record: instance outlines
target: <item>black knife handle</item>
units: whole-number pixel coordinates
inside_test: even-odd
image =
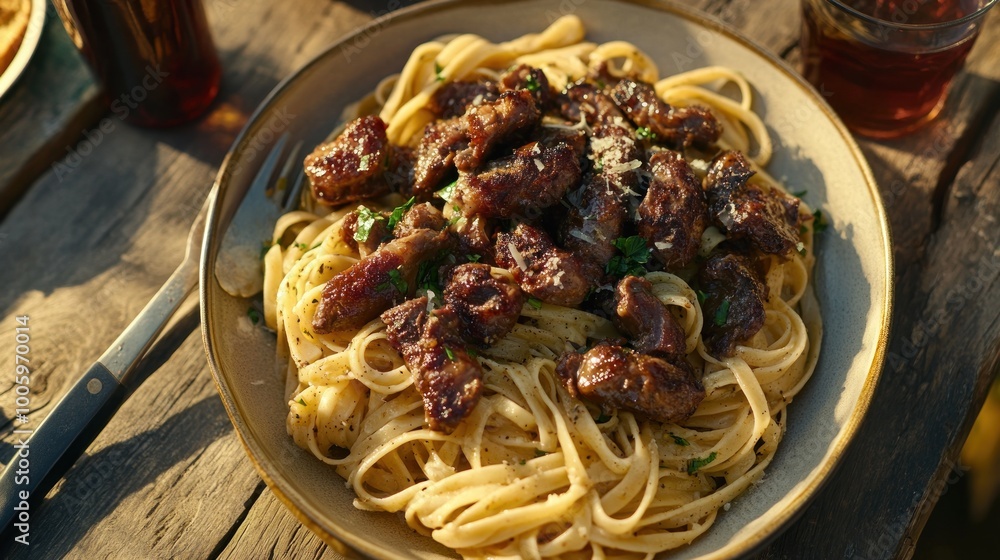
[[[36,429],[14,426],[14,455],[0,477],[0,532],[15,523],[14,535],[23,528],[16,525],[30,519],[32,507],[37,504],[93,441],[128,396],[127,390],[102,363],[96,362],[74,385]]]

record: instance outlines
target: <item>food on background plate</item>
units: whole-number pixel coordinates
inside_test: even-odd
[[[26,32],[31,9],[31,0],[0,0],[0,75],[9,66],[20,46]]]
[[[296,443],[335,468],[357,495],[357,508],[402,513],[407,524],[465,556],[646,555],[683,546],[707,530],[730,501],[762,478],[784,434],[787,405],[812,374],[822,328],[809,279],[817,220],[806,205],[764,172],[772,147],[763,123],[751,110],[751,86],[732,69],[711,67],[660,79],[655,62],[629,42],[587,43],[580,19],[567,15],[539,33],[496,44],[474,35],[449,36],[416,47],[400,74],[385,79],[374,92],[375,111],[358,113],[304,161],[311,188],[300,209],[279,219],[265,259],[264,320],[276,331],[292,389],[286,426]],[[732,97],[717,92],[725,84],[736,90]]]

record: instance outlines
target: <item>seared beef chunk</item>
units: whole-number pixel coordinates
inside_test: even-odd
[[[547,78],[542,70],[523,64],[513,68],[500,78],[500,91],[526,90],[532,93],[539,108],[544,110],[552,104],[554,96]]]
[[[718,227],[731,238],[748,238],[762,252],[781,256],[786,259],[792,256],[800,240],[799,233],[801,220],[799,212],[799,200],[785,195],[776,189],[761,186],[746,182],[754,172],[741,152],[727,151],[716,157],[709,167],[705,183],[709,203],[708,208],[711,218]]]
[[[512,272],[514,278],[525,292],[547,303],[571,307],[580,304],[598,279],[587,273],[587,268],[580,258],[555,246],[547,234],[541,229],[522,223],[509,233],[502,233],[497,236],[496,251],[496,260],[499,266],[506,268]]]
[[[443,308],[428,312],[426,296],[408,301],[383,313],[381,317],[387,328],[387,337],[391,345],[400,352],[414,379],[415,386],[422,397],[426,420],[432,430],[447,433],[451,433],[472,410],[480,399],[482,388],[482,371],[477,361],[464,350],[464,343],[459,335],[458,318],[449,308]]]
[[[578,183],[581,173],[579,161],[571,147],[563,142],[547,149],[535,141],[519,148],[513,155],[489,162],[483,171],[475,173],[462,173],[457,182],[454,201],[461,207],[466,216],[500,217],[505,218],[518,217],[537,218],[543,209],[559,202],[569,187]]]
[[[621,234],[627,215],[626,208],[619,193],[604,175],[597,175],[590,178],[581,189],[579,193],[571,193],[569,198],[571,206],[559,229],[559,239],[567,250],[592,262],[597,269],[603,270],[617,251],[614,242]]]
[[[563,117],[575,123],[580,122],[582,116],[591,127],[598,124],[613,124],[624,120],[624,116],[611,98],[603,93],[594,85],[588,82],[579,82],[568,87],[564,93],[559,95],[557,99],[560,113]]]
[[[638,232],[646,241],[654,256],[669,269],[681,268],[690,263],[699,249],[702,235],[709,224],[705,197],[699,181],[687,163],[677,152],[662,151],[654,154],[650,159],[649,165],[653,177],[639,209]]]
[[[532,138],[543,148],[551,148],[563,144],[568,145],[576,156],[578,160],[582,160],[587,146],[587,134],[581,130],[572,130],[561,128],[541,126]]]
[[[414,149],[407,147],[397,146],[390,144],[390,156],[387,161],[383,176],[391,191],[396,192],[408,198],[413,194],[412,184],[416,154]]]
[[[447,223],[440,210],[439,210],[429,203],[424,203],[415,205],[405,212],[401,220],[394,226],[393,235],[397,238],[405,237],[421,229],[426,229],[435,231],[439,231],[444,229]]]
[[[764,302],[769,298],[763,270],[758,261],[749,255],[726,252],[726,248],[721,246],[714,251],[698,274],[698,283],[707,296],[702,306],[704,317],[702,335],[708,352],[719,360],[733,355],[737,344],[747,341],[763,327],[765,320]]]
[[[456,154],[455,159],[456,167],[462,171],[472,171],[478,169],[496,148],[517,138],[520,134],[528,132],[539,122],[541,114],[531,93],[526,90],[504,92],[495,102],[486,102],[477,106],[471,106],[461,119],[469,142],[469,147]]]
[[[651,283],[645,279],[633,276],[627,276],[618,283],[616,291],[616,313],[612,318],[616,327],[630,337],[632,347],[638,352],[666,358],[677,358],[672,361],[683,360],[686,350],[686,333],[668,309],[653,293]]]
[[[578,396],[609,407],[632,411],[653,420],[666,423],[683,421],[692,415],[705,396],[704,388],[696,378],[689,364],[682,358],[673,363],[662,358],[639,353],[613,344],[601,343],[582,355],[575,352],[568,352],[561,357],[557,368],[557,372],[573,396]]]
[[[403,301],[414,292],[416,274],[420,263],[436,254],[447,246],[449,239],[446,233],[427,230],[418,230],[409,236],[384,243],[378,250],[329,280],[325,286],[312,323],[314,331],[321,334],[339,330],[359,328],[390,307]]]
[[[453,269],[444,290],[444,301],[458,316],[463,337],[467,341],[486,346],[494,344],[506,335],[516,323],[525,300],[523,293],[515,282],[506,277],[496,278],[490,274],[491,266],[486,264],[468,263],[457,266]]]
[[[435,93],[427,107],[437,118],[449,119],[463,115],[470,106],[487,102],[495,101],[499,94],[496,83],[489,81],[458,81],[444,83]]]
[[[680,108],[671,107],[657,96],[652,85],[624,78],[613,89],[611,95],[614,101],[633,123],[640,127],[645,127],[656,136],[657,140],[673,148],[678,149],[692,146],[707,147],[716,142],[722,133],[721,126],[709,110],[700,106],[695,106]]]
[[[359,216],[362,210],[356,210],[345,216],[341,231],[342,238],[347,245],[359,252],[362,259],[375,252],[382,243],[391,237],[387,227],[388,212],[374,213],[378,218],[371,222],[367,235],[363,241],[358,241],[355,237],[357,233]]]
[[[449,228],[457,242],[457,254],[464,257],[468,255],[479,255],[484,262],[494,262],[494,249],[492,237],[494,226],[491,220],[478,216],[472,217],[461,217],[453,218],[450,222]]]
[[[463,150],[468,146],[468,140],[466,136],[463,121],[459,118],[433,122],[427,126],[416,150],[415,159],[413,166],[413,194],[421,199],[429,199],[434,190],[442,186],[441,182],[453,167],[455,155],[458,151]]]
[[[391,150],[386,134],[386,124],[376,116],[366,116],[347,124],[344,131],[332,142],[318,146],[304,161],[305,172],[310,181],[313,194],[317,201],[331,206],[382,195],[389,191],[389,184],[383,176]]]

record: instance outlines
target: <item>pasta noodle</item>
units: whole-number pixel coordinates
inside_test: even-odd
[[[706,397],[692,417],[678,425],[653,422],[623,410],[604,416],[597,406],[570,397],[555,373],[557,359],[569,343],[578,347],[616,333],[608,320],[588,312],[546,304],[526,306],[511,333],[477,357],[485,374],[483,397],[459,428],[449,435],[426,427],[421,398],[399,353],[388,344],[385,325],[377,318],[353,334],[318,335],[308,328],[325,283],[361,258],[339,235],[350,206],[330,213],[299,211],[284,216],[275,227],[274,244],[265,255],[265,320],[277,333],[291,392],[287,428],[295,442],[335,469],[355,491],[357,508],[402,513],[409,526],[468,557],[645,556],[686,545],[710,528],[723,507],[763,477],[785,432],[786,407],[812,373],[822,326],[809,278],[813,263],[811,226],[804,232],[800,252],[784,263],[772,257],[766,279],[770,291],[764,327],[731,357],[719,360],[709,354],[700,335],[705,318],[696,291],[681,277],[664,271],[646,274],[656,297],[671,310],[685,331],[688,360],[702,373]],[[660,79],[655,62],[627,42],[585,43],[581,20],[568,15],[539,34],[495,44],[473,34],[444,38],[417,47],[399,75],[384,80],[375,93],[391,142],[411,146],[434,116],[424,108],[442,81],[496,75],[520,61],[541,69],[558,89],[606,62],[613,73],[636,75],[654,85],[657,94],[671,105],[707,104],[725,125],[720,146],[747,152],[761,173],[773,150],[762,120],[752,111],[751,86],[738,72],[714,66]],[[401,202],[391,195],[368,206],[390,209]],[[722,83],[736,85],[737,99],[717,92]],[[493,275],[511,274],[495,267]]]

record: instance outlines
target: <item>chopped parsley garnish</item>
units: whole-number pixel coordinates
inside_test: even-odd
[[[261,318],[259,311],[252,307],[248,309],[247,314],[252,323],[256,325],[260,322]]]
[[[717,452],[713,452],[704,458],[694,458],[689,461],[687,467],[687,474],[692,475],[701,468],[713,462],[717,456]]]
[[[356,230],[353,236],[354,240],[358,242],[366,242],[370,234],[372,226],[376,220],[383,220],[382,216],[365,207],[361,207],[358,211],[358,217],[356,226]]]
[[[548,454],[548,452],[538,449],[536,449],[534,453],[535,453],[535,458],[544,456]]]
[[[716,311],[714,318],[714,323],[718,326],[722,326],[726,324],[730,307],[730,303],[728,300],[724,300],[721,304]]]
[[[402,220],[403,216],[415,203],[415,197],[411,197],[408,201],[401,206],[395,208],[390,215],[387,224],[387,228],[391,233],[395,226]]]
[[[818,233],[824,231],[828,228],[828,224],[825,219],[825,217],[821,210],[818,209],[813,212],[814,221],[813,228],[814,232]]]
[[[649,127],[638,127],[636,130],[636,139],[641,140],[657,140],[657,135],[651,131]]]
[[[436,259],[422,261],[419,265],[416,279],[419,290],[423,292],[431,291],[437,294],[443,291],[440,283],[439,274],[440,262]]]
[[[526,464],[526,460],[525,459],[521,459],[519,462],[519,464],[523,466],[524,465]]]
[[[688,446],[691,444],[684,438],[676,435],[672,433],[670,433],[671,438],[673,439],[674,443],[680,446]]]
[[[445,78],[442,73],[443,67],[435,60],[434,66],[436,81],[443,82]]]
[[[470,262],[474,263],[478,263],[481,259],[481,255],[477,254],[466,254],[466,259]]]
[[[303,398],[300,397],[297,401],[300,405],[304,406],[308,406],[307,405]]]
[[[306,243],[296,243],[296,247],[300,249],[300,250],[304,252],[308,250],[309,248],[308,244]]]
[[[611,416],[607,415],[603,411],[595,421],[596,423],[601,424],[605,423],[611,420]]]
[[[478,358],[479,357],[479,353],[474,349],[470,347],[470,348],[465,349],[467,353],[474,358]]]
[[[540,85],[534,75],[529,74],[526,83],[526,89],[531,92],[539,91]]]
[[[388,272],[389,279],[386,281],[376,286],[376,291],[381,292],[387,289],[390,285],[398,292],[406,295],[408,287],[407,281],[402,276],[398,269],[393,269]]]
[[[650,252],[644,239],[639,236],[631,236],[627,238],[619,238],[614,241],[614,245],[623,254],[613,256],[606,266],[606,272],[611,275],[621,277],[632,275],[633,276],[642,276],[646,271],[643,265],[649,261]]]
[[[441,189],[435,192],[435,195],[450,203],[454,195],[457,184],[457,180],[450,183]]]
[[[453,361],[457,360],[456,359],[454,352],[449,347],[445,346],[444,348],[447,356],[449,360]]]
[[[696,290],[696,296],[699,303],[700,304],[704,304],[708,297],[708,294],[700,290]]]
[[[533,297],[529,297],[527,301],[528,304],[535,309],[541,309],[542,305],[542,302],[538,299]]]

